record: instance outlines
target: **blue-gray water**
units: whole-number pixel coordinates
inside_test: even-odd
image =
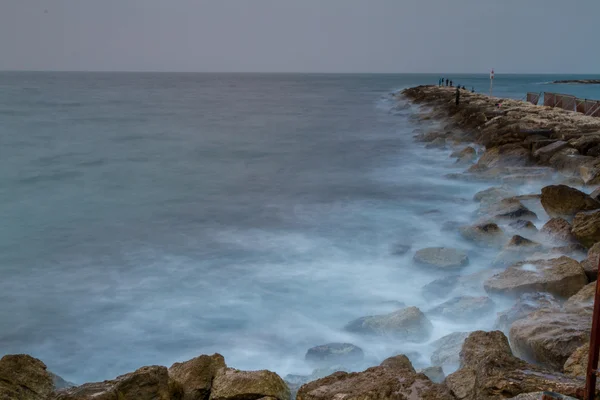
[[[167,365],[205,353],[221,352],[231,366],[243,369],[269,368],[282,374],[310,372],[302,359],[307,348],[332,341],[348,341],[361,345],[371,359],[380,359],[398,351],[429,351],[423,347],[355,337],[340,331],[346,322],[363,315],[393,311],[398,301],[424,308],[430,306],[420,297],[419,287],[437,277],[413,266],[410,253],[400,257],[389,252],[395,244],[459,246],[471,250],[471,272],[486,268],[490,255],[439,229],[448,220],[468,221],[475,206],[468,200],[483,186],[446,181],[442,175],[456,170],[444,151],[424,149],[412,141],[411,108],[399,109],[389,93],[403,87],[437,82],[437,76],[417,75],[223,75],[195,74],[0,73],[0,353],[28,353],[42,359],[55,372],[74,382],[107,379],[147,364]],[[544,85],[559,76],[496,76],[495,94],[519,99],[528,91],[553,91],[600,99],[600,86]],[[486,92],[490,81],[484,76],[454,76],[454,82]],[[436,321],[436,337],[459,329],[489,327],[490,320],[466,326]]]

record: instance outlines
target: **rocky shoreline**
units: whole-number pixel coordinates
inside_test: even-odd
[[[0,399],[52,400],[151,400],[253,400],[398,399],[459,400],[540,399],[544,390],[582,399],[598,255],[600,251],[600,138],[600,120],[572,112],[462,91],[460,105],[455,105],[455,88],[420,86],[396,94],[399,103],[421,105],[414,117],[415,139],[427,148],[444,149],[465,172],[449,174],[450,179],[489,183],[491,187],[476,194],[472,202],[478,207],[471,225],[448,224],[440,230],[498,253],[488,269],[468,276],[459,273],[469,262],[468,255],[458,249],[441,247],[421,249],[414,254],[415,265],[436,270],[441,277],[422,288],[424,298],[450,299],[426,312],[409,305],[389,314],[366,316],[349,322],[344,329],[352,334],[395,339],[416,344],[430,340],[432,326],[429,317],[467,320],[492,313],[496,301],[510,302],[511,306],[498,314],[494,331],[456,332],[435,341],[430,364],[417,371],[411,355],[396,355],[362,372],[344,372],[342,367],[364,361],[363,350],[349,343],[331,343],[309,349],[305,359],[317,368],[311,376],[280,376],[270,371],[241,371],[228,367],[220,354],[204,355],[170,367],[148,366],[107,381],[74,386],[49,373],[42,361],[26,355],[8,355],[0,359]],[[519,195],[516,189],[532,182],[544,187],[538,192]],[[540,224],[540,212],[548,215],[548,223]]]
[[[553,81],[554,84],[600,84],[600,79],[587,79],[583,80],[561,80]]]

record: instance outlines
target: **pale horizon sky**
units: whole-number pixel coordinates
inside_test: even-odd
[[[595,48],[595,24],[600,13],[600,1],[592,0],[367,0],[0,0],[0,70],[105,71],[215,72],[429,73],[488,73],[491,67],[498,73],[551,73],[600,74],[600,53]]]

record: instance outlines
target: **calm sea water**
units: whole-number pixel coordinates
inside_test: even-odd
[[[475,206],[468,200],[483,186],[446,181],[442,175],[455,171],[446,151],[426,150],[413,142],[412,108],[399,108],[389,93],[405,87],[437,82],[438,76],[418,75],[229,75],[189,74],[5,73],[0,76],[0,353],[28,353],[40,358],[55,372],[74,382],[107,379],[147,364],[167,365],[205,353],[221,352],[231,366],[243,369],[269,368],[282,374],[311,372],[302,359],[308,347],[334,341],[348,341],[362,346],[371,362],[401,351],[419,351],[426,360],[429,347],[355,337],[340,330],[346,322],[364,315],[394,311],[400,303],[428,308],[419,287],[437,277],[412,265],[412,252],[400,257],[389,250],[400,243],[417,248],[435,245],[463,247],[471,251],[470,273],[487,267],[492,256],[439,229],[445,221],[469,221]],[[561,76],[497,76],[494,94],[519,98],[529,91],[553,91],[600,99],[600,87],[543,84]],[[465,326],[434,320],[435,338],[460,329],[489,328],[494,318]],[[455,83],[487,92],[489,80],[484,76],[453,76]]]

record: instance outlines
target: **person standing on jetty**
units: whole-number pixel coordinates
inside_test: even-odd
[[[450,80],[450,87],[453,87],[453,82],[454,81]]]
[[[460,86],[457,86],[456,91],[456,96],[455,100],[456,106],[458,106],[460,101]]]

